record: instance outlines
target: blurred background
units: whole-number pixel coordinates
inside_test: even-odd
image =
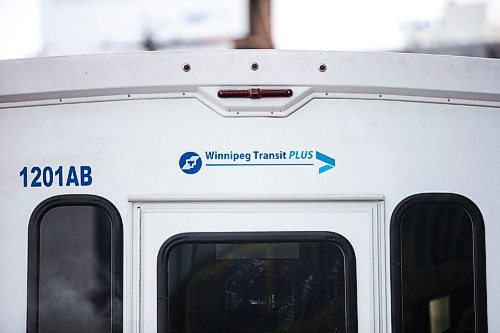
[[[269,48],[295,50],[384,51],[429,53],[500,58],[500,0],[253,0],[0,0],[0,59],[7,59],[46,56],[153,50],[227,49],[238,48]]]

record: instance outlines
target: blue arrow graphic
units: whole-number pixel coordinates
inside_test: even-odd
[[[319,174],[321,174],[335,167],[335,159],[316,151],[316,159],[324,163],[326,163],[327,164],[319,168]]]

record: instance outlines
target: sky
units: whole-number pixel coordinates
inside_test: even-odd
[[[4,59],[28,57],[36,56],[42,46],[41,33],[41,22],[39,0],[0,0],[0,59]]]
[[[404,37],[402,31],[403,25],[417,21],[430,21],[438,19],[442,13],[445,6],[446,0],[350,0],[343,1],[335,0],[273,0],[273,33],[276,47],[283,49],[341,50],[364,51],[398,50],[404,47]]]
[[[451,0],[293,0],[272,0],[272,28],[275,47],[279,49],[343,50],[360,51],[394,51],[403,49],[405,43],[403,28],[414,22],[430,22],[436,20],[441,16],[446,5]],[[0,59],[32,57],[39,55],[43,48],[41,16],[41,0],[0,0]],[[454,0],[455,3],[482,2],[486,0]],[[78,2],[82,3],[82,0],[63,0]],[[106,0],[108,5],[115,0]],[[142,0],[126,0],[132,2]]]

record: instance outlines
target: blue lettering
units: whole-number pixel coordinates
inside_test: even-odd
[[[56,169],[51,166],[39,167],[40,166],[27,167],[23,167],[19,173],[22,180],[22,187],[42,187],[49,188],[53,186],[89,186],[93,184],[92,167],[87,165],[82,166],[71,166],[67,169],[63,168],[63,166],[58,166]],[[78,169],[80,170],[78,175]]]
[[[58,184],[59,186],[63,186],[63,170],[62,166],[60,166],[56,169],[55,174],[58,179]]]
[[[41,187],[41,181],[39,180],[41,175],[41,168],[37,167],[33,167],[31,170],[31,174],[35,174],[35,175],[31,183],[31,187]]]
[[[51,167],[45,167],[43,170],[43,183],[45,187],[49,187],[52,186],[53,182],[53,171]]]
[[[76,186],[79,186],[78,176],[77,175],[76,170],[74,166],[70,166],[67,180],[66,185],[67,186],[71,186],[72,184]]]
[[[27,187],[28,186],[27,171],[27,167],[25,167],[21,170],[20,175],[23,179],[23,187]]]
[[[289,154],[290,159],[295,158],[293,159],[299,160],[312,159],[314,155],[314,152],[312,151],[290,151],[290,156]]]
[[[92,171],[90,166],[81,166],[80,169],[80,176],[81,186],[90,186],[92,183],[92,178],[91,171]]]

